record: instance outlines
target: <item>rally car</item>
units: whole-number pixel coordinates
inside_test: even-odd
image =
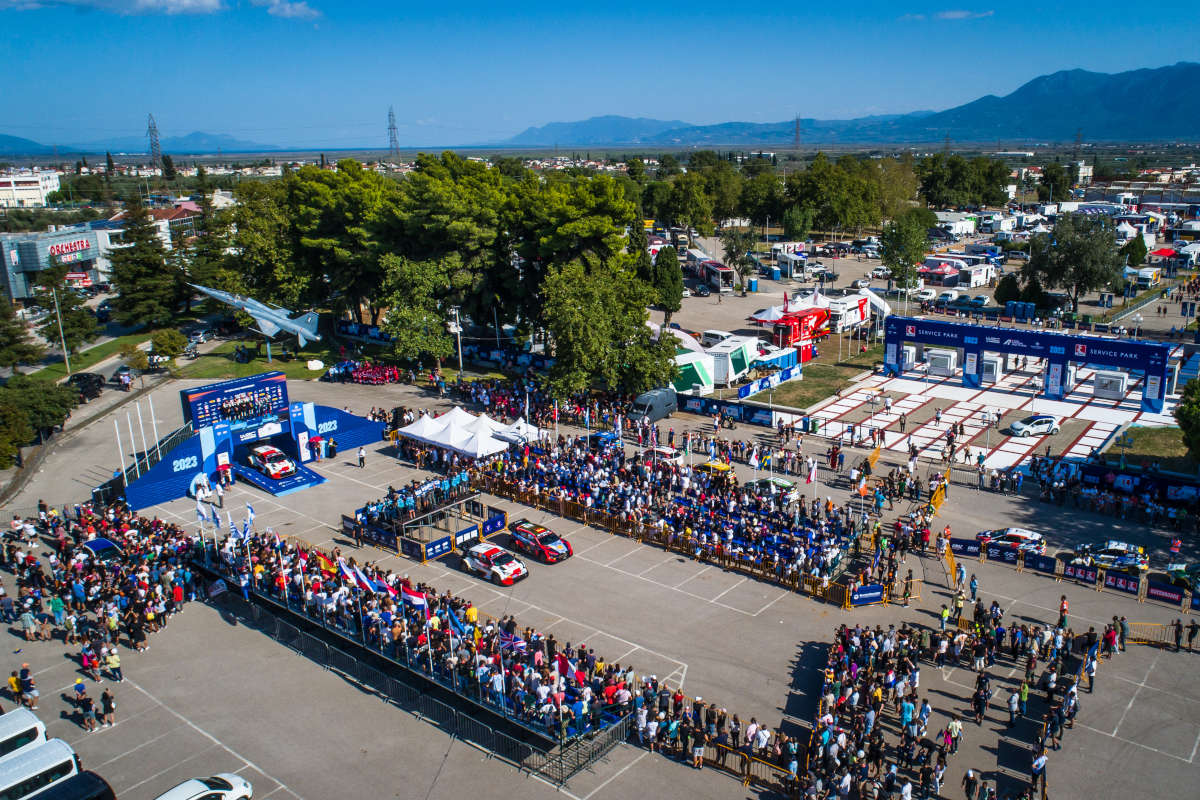
[[[783,501],[787,503],[794,502],[799,498],[799,493],[794,483],[783,478],[771,476],[745,483],[745,487],[754,494],[761,497],[779,495]]]
[[[1172,563],[1167,566],[1166,573],[1174,585],[1191,591],[1195,594],[1200,592],[1200,562],[1189,565],[1184,563]]]
[[[1071,563],[1075,565],[1094,566],[1102,566],[1109,569],[1135,574],[1145,573],[1149,568],[1149,560],[1142,547],[1135,547],[1126,543],[1110,540],[1102,545],[1084,545],[1077,549]]]
[[[542,526],[525,519],[520,519],[510,524],[509,529],[514,545],[517,550],[547,563],[554,563],[564,560],[572,555],[573,551],[569,542],[548,529]]]
[[[1046,550],[1046,543],[1043,535],[1026,529],[1010,527],[996,530],[985,530],[977,533],[976,538],[984,547],[990,544],[1015,549],[1023,552],[1044,555]]]
[[[248,458],[250,466],[272,479],[276,480],[293,475],[296,471],[295,463],[276,447],[269,445],[261,445],[251,449]]]
[[[498,546],[484,542],[471,547],[462,555],[461,566],[465,570],[487,578],[496,584],[510,586],[529,575],[525,564],[512,553]]]

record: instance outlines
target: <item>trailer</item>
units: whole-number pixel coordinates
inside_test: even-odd
[[[716,384],[728,386],[736,382],[748,373],[757,357],[757,338],[734,336],[723,341],[706,351],[713,358],[713,379]]]

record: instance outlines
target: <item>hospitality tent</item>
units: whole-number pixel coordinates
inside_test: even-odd
[[[507,429],[506,425],[491,418],[484,413],[474,417],[469,421],[461,425],[461,429],[473,434],[478,434],[487,436],[494,435],[498,432]]]
[[[541,429],[530,424],[522,417],[511,425],[497,432],[493,433],[493,437],[500,440],[516,444],[535,441],[541,438],[543,433]]]
[[[445,423],[440,419],[435,419],[423,412],[418,419],[409,425],[397,430],[398,434],[410,438],[422,441],[428,441],[430,437],[445,428]]]
[[[471,434],[454,449],[458,452],[473,458],[480,458],[496,454],[505,450],[509,447],[508,443],[497,439],[490,435]]]

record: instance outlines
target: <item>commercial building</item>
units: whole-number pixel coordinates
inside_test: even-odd
[[[62,226],[48,231],[16,234],[0,234],[0,288],[10,300],[19,305],[25,304],[35,296],[39,273],[58,264],[68,266],[67,282],[77,286],[86,286],[109,280],[111,251],[123,245],[124,225],[117,220],[99,220],[71,226]],[[168,249],[172,246],[168,220],[155,220],[155,226],[159,237]]]
[[[31,170],[25,169],[0,172],[0,207],[9,208],[33,208],[47,206],[47,196],[60,189],[59,175],[56,171]]]

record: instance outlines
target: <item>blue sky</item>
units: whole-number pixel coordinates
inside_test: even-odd
[[[556,3],[337,2],[321,0],[0,0],[5,45],[1,132],[56,145],[144,134],[147,113],[153,113],[164,137],[200,130],[292,147],[386,147],[386,108],[394,105],[402,145],[437,146],[500,140],[532,125],[610,114],[676,119],[699,124],[739,120],[766,122],[801,116],[835,118],[951,107],[988,93],[1006,94],[1037,75],[1075,67],[1111,72],[1197,59],[1200,19],[1192,4],[1171,0],[1142,10],[1110,0],[1024,4],[929,4],[915,0],[822,4],[821,9],[746,10],[749,6],[696,0],[630,3],[616,0],[590,7]]]

